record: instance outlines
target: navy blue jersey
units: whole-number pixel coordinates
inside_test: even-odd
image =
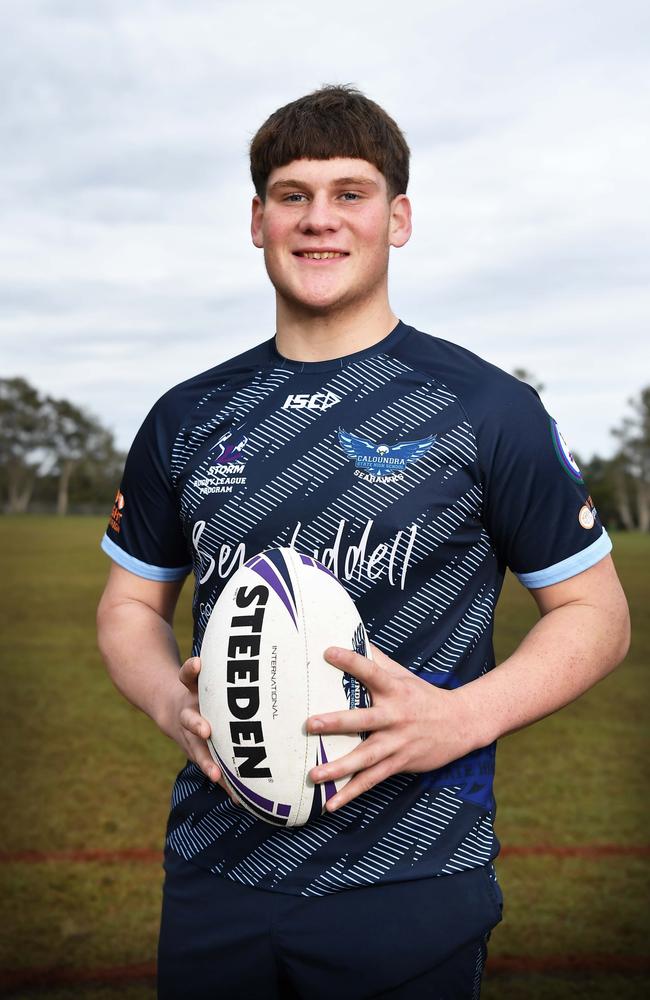
[[[198,654],[209,615],[227,579],[246,559],[271,546],[292,546],[329,566],[356,603],[373,643],[427,682],[449,689],[470,682],[495,666],[492,639],[494,610],[507,566],[530,589],[565,580],[600,561],[612,548],[579,471],[556,425],[530,387],[455,345],[399,323],[386,339],[368,349],[330,362],[302,363],[281,358],[273,339],[172,389],[152,408],[132,446],[102,548],[121,566],[150,580],[177,580],[194,571],[194,654]],[[347,805],[300,828],[276,829],[236,806],[190,762],[176,779],[168,828],[168,846],[188,860],[240,883],[291,894],[320,895],[356,886],[449,874],[487,864],[499,851],[493,828],[495,743],[431,773],[395,775]]]

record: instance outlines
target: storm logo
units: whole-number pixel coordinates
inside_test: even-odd
[[[226,432],[217,442],[211,450],[217,453],[212,459],[215,464],[226,465],[235,462],[241,462],[245,460],[241,453],[245,447],[247,442],[246,435],[242,436],[239,440],[235,439],[235,444],[230,440],[232,437],[232,432]]]

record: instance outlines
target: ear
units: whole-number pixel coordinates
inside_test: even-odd
[[[390,210],[389,233],[389,242],[392,247],[400,247],[406,244],[410,237],[412,232],[411,205],[407,196],[401,193],[392,200]]]
[[[263,248],[262,224],[264,212],[264,205],[260,197],[256,194],[252,200],[251,231],[252,241],[255,247],[259,248]]]

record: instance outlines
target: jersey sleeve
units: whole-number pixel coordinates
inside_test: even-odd
[[[128,455],[122,480],[116,496],[108,526],[100,546],[108,556],[125,569],[147,579],[163,582],[183,579],[191,569],[188,547],[183,533],[178,501],[171,478],[170,461],[174,435],[173,421],[166,411],[165,396],[152,409],[136,436]]]
[[[485,525],[495,545],[500,562],[508,566],[526,587],[533,589],[561,582],[591,567],[608,554],[612,546],[582,477],[580,470],[555,422],[546,411],[534,389],[509,377],[502,394],[490,415],[479,451],[484,466],[485,488],[484,509]]]

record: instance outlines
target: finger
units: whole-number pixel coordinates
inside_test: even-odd
[[[325,713],[310,717],[307,721],[307,730],[311,733],[329,734],[340,733],[349,733],[353,734],[374,731],[387,727],[392,723],[384,707],[375,706],[371,708],[346,710],[334,713]]]
[[[240,806],[241,802],[234,791],[230,786],[225,778],[222,773],[221,777],[217,783],[228,795],[234,804]]]
[[[201,770],[204,775],[212,782],[217,783],[222,779],[222,774],[220,768],[213,759],[211,755],[206,741],[193,736],[188,732],[185,739],[188,754]]]
[[[339,647],[328,647],[324,653],[325,659],[333,665],[345,671],[349,672],[373,691],[386,694],[390,689],[390,676],[387,671],[371,660],[351,650]]]
[[[201,666],[199,657],[191,657],[183,663],[179,671],[179,680],[189,689],[195,691],[197,687],[197,681]]]
[[[384,738],[371,738],[347,754],[333,761],[312,768],[309,775],[315,783],[337,780],[341,778],[361,772],[365,772],[393,755],[395,747]]]
[[[194,709],[186,707],[182,709],[179,715],[179,720],[182,727],[190,733],[205,741],[211,736],[211,728],[209,722]]]
[[[326,802],[326,811],[332,812],[347,804],[360,795],[370,790],[378,784],[399,771],[399,765],[392,757],[388,757],[373,767],[357,774],[332,798]]]
[[[206,740],[193,735],[189,729],[185,736],[186,749],[189,757],[195,762],[202,772],[210,781],[219,785],[228,795],[235,805],[241,805],[240,800],[228,784],[219,766],[213,758]]]
[[[210,752],[209,745],[204,740],[195,740],[192,736],[191,741],[191,745],[194,751],[194,757],[195,761],[202,771],[210,781],[219,785],[226,793],[236,805],[241,805],[240,801],[233,790],[232,790],[219,766],[215,761]]]
[[[406,668],[389,657],[371,642],[370,648],[374,662],[380,667],[396,677],[403,677],[403,673]]]

